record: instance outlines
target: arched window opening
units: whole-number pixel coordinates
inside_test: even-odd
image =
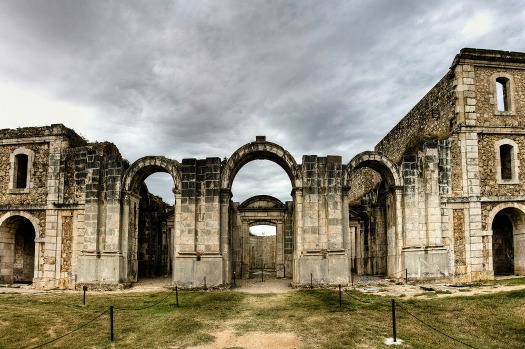
[[[15,188],[27,188],[28,161],[28,155],[24,154],[17,154],[15,157]]]
[[[509,99],[509,79],[504,77],[497,77],[496,80],[497,110],[500,111],[509,111],[509,104],[510,106]]]
[[[513,178],[513,171],[512,160],[513,146],[508,144],[505,144],[500,146],[500,157],[501,175],[501,179],[504,180],[512,180]]]
[[[503,139],[495,142],[496,162],[497,169],[496,173],[496,177],[498,184],[519,184],[519,168],[520,168],[518,155],[519,149],[517,143],[510,139]]]

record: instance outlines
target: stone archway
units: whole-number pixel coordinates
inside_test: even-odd
[[[140,212],[141,198],[143,206],[147,198],[141,197],[141,191],[143,196],[148,195],[144,182],[147,177],[155,173],[167,173],[172,177],[174,185],[173,189],[175,197],[174,213],[170,215],[160,214],[164,216],[174,217],[174,224],[166,224],[167,234],[173,234],[177,220],[180,204],[181,177],[178,162],[162,156],[146,156],[135,161],[127,170],[123,177],[122,214],[121,243],[123,253],[127,261],[124,266],[125,272],[125,277],[128,282],[136,282],[139,274],[139,260],[148,258],[148,262],[140,263],[142,267],[141,275],[157,275],[157,270],[164,270],[169,271],[173,270],[173,266],[158,266],[157,259],[164,263],[168,263],[173,255],[173,237],[170,236],[160,240],[168,245],[168,251],[163,251],[167,256],[155,256],[154,253],[148,251],[147,241],[152,239],[142,239],[139,247],[139,230],[144,220]],[[158,237],[152,236],[153,240],[158,241]],[[157,226],[162,227],[162,222],[158,222]],[[153,231],[153,235],[159,232]],[[155,260],[151,261],[152,255]]]
[[[226,283],[231,281],[232,273],[231,243],[229,238],[230,234],[230,219],[229,215],[230,209],[231,188],[235,176],[244,165],[255,160],[269,160],[281,166],[288,176],[292,185],[293,207],[292,220],[296,219],[298,210],[302,210],[302,199],[301,195],[302,181],[302,177],[298,166],[291,154],[282,147],[274,143],[266,141],[266,137],[262,136],[257,136],[256,141],[247,144],[237,149],[227,161],[223,165],[221,176],[221,206],[220,210],[221,222],[220,232],[221,236],[221,250],[223,257],[223,273]],[[296,236],[302,222],[298,221],[294,226],[294,236]]]
[[[25,212],[9,212],[0,218],[0,245],[4,245],[0,253],[0,283],[4,283],[9,284],[17,282],[30,283],[36,278],[35,272],[38,259],[38,250],[35,244],[36,237],[40,236],[38,219],[31,215]]]
[[[350,238],[353,251],[351,251],[352,265],[359,274],[385,274],[389,276],[396,276],[403,267],[402,255],[402,247],[399,241],[402,230],[402,213],[401,209],[402,191],[402,182],[398,168],[390,159],[379,153],[372,151],[366,151],[356,155],[348,164],[344,176],[345,186],[350,190],[352,186],[352,177],[359,169],[368,168],[378,173],[381,179],[376,185],[371,199],[376,203],[370,208],[370,212],[363,212],[359,226],[355,226]],[[349,207],[347,196],[346,206]]]
[[[235,204],[232,210],[233,214],[232,231],[232,257],[233,270],[242,278],[247,278],[254,268],[268,268],[275,272],[276,278],[293,277],[293,241],[292,220],[289,207],[274,197],[265,195],[260,195],[248,199],[239,205]],[[250,228],[257,225],[267,225],[274,226],[276,234],[272,236],[262,237],[250,235]]]
[[[525,275],[525,206],[517,203],[511,204],[501,204],[492,209],[487,220],[491,229],[489,232],[492,238],[491,250],[492,262],[492,268],[495,275]]]

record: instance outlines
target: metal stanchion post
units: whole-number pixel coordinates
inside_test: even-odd
[[[114,341],[114,307],[112,306],[110,306],[110,337],[111,341]]]
[[[396,300],[392,299],[392,315],[393,333],[393,341],[394,343],[397,341],[396,338],[396,324],[395,307],[395,301]]]

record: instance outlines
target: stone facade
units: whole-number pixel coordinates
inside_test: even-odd
[[[463,49],[455,58],[449,71],[405,117],[372,150],[358,154],[346,165],[339,156],[304,155],[300,164],[282,147],[261,136],[236,150],[229,158],[183,159],[179,161],[159,156],[146,156],[129,165],[112,142],[90,143],[63,125],[0,130],[0,283],[31,282],[38,287],[74,288],[82,284],[95,284],[107,287],[136,282],[139,278],[171,275],[174,285],[194,287],[229,284],[234,274],[245,278],[262,264],[298,284],[308,284],[312,278],[325,284],[345,284],[350,282],[352,273],[385,275],[392,278],[441,279],[460,281],[490,279],[499,274],[525,274],[525,185],[521,167],[525,159],[525,57],[523,53],[470,49]],[[231,202],[231,187],[237,173],[247,163],[254,160],[270,160],[281,166],[288,176],[292,187],[292,201],[284,203],[270,196],[257,196],[240,203]],[[172,177],[175,205],[170,206],[148,192],[143,180],[154,172],[166,172]],[[267,223],[276,227],[276,236],[260,238],[249,235],[249,226]]]

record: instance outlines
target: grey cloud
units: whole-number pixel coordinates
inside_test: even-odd
[[[455,54],[465,46],[525,51],[522,21],[524,11],[520,1],[398,1],[382,0],[354,2],[344,1],[181,1],[71,2],[63,0],[19,1],[0,2],[0,44],[4,49],[0,54],[0,82],[12,82],[41,92],[48,97],[93,109],[98,119],[89,129],[78,131],[92,140],[112,140],[131,162],[144,155],[164,155],[180,160],[187,157],[229,157],[237,148],[261,135],[285,148],[300,162],[303,154],[342,155],[345,163],[361,151],[371,149],[446,72]],[[492,18],[489,29],[477,30],[475,19]],[[239,192],[256,193],[258,186],[239,184]],[[247,172],[262,176],[262,171],[247,166]],[[40,120],[35,117],[35,125],[53,123]],[[260,181],[256,177],[246,179],[247,183]],[[2,128],[21,125],[2,124]],[[275,189],[280,194],[290,189]]]

